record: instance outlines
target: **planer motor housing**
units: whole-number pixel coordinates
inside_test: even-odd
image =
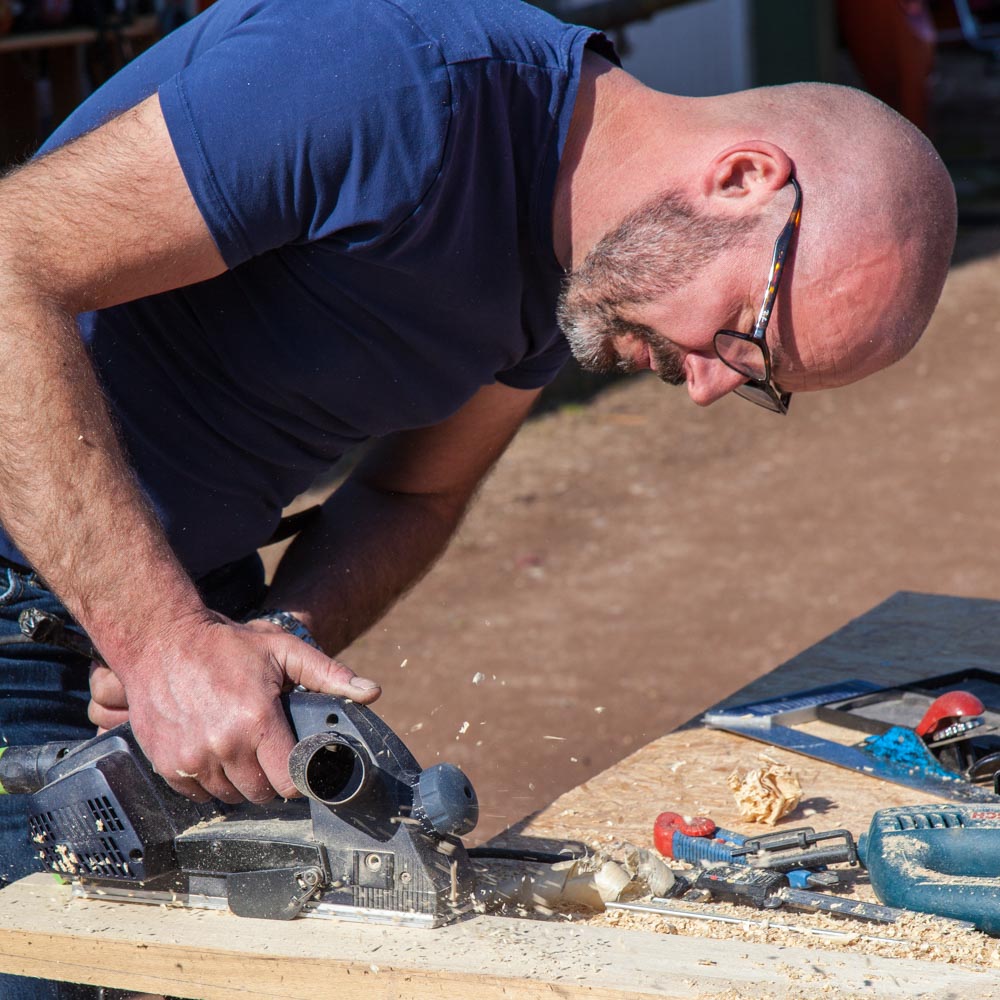
[[[303,797],[264,805],[197,804],[173,791],[148,763],[127,723],[84,743],[7,748],[0,757],[0,782],[8,793],[30,793],[29,832],[44,868],[73,883],[79,894],[105,899],[226,908],[241,916],[287,920],[300,914],[437,926],[470,909],[474,886],[471,865],[460,837],[476,827],[478,800],[466,776],[454,765],[442,764],[423,770],[397,735],[371,709],[340,698],[297,690],[284,699],[297,742],[288,762],[292,778]]]

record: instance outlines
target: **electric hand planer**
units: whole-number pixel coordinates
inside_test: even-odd
[[[468,778],[451,763],[422,769],[397,735],[369,708],[330,696],[296,690],[286,697],[286,707],[297,741],[288,761],[292,779],[304,797],[265,805],[196,804],[173,791],[148,763],[127,723],[86,742],[5,748],[0,757],[0,783],[4,792],[30,794],[29,831],[44,868],[72,883],[75,894],[94,898],[227,909],[240,916],[290,920],[298,915],[437,926],[471,909],[474,884],[471,863],[460,837],[476,827],[478,801]]]

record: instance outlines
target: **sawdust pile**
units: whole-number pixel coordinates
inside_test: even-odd
[[[733,940],[779,947],[785,946],[934,962],[977,969],[1000,969],[1000,940],[920,913],[904,913],[891,925],[784,907],[770,911],[724,903],[707,903],[705,909],[741,919],[740,923],[720,923],[678,916],[610,909],[602,912],[558,903],[551,908],[526,906],[518,908],[515,915],[528,919],[566,921],[593,926],[637,930],[715,940]],[[841,897],[871,901],[876,900],[863,870],[844,865],[830,866],[843,877]],[[620,857],[634,849],[630,843],[608,839],[599,844],[595,842],[588,845],[599,859]],[[675,872],[691,874],[692,866],[682,862],[668,862]],[[699,905],[669,899],[668,904],[699,909]]]
[[[978,932],[953,929],[925,914],[907,913],[890,926],[840,918],[824,914],[787,911],[771,914],[745,907],[732,906],[726,911],[746,919],[743,924],[720,924],[660,915],[618,911],[574,917],[589,924],[721,940],[735,940],[777,946],[794,946],[936,962],[973,967],[979,970],[991,968],[1000,970],[1000,941]],[[824,937],[823,931],[836,931],[846,937]]]

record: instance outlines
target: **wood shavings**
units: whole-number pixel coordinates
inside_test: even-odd
[[[752,822],[761,822],[772,826],[781,818],[796,808],[802,798],[802,788],[798,777],[789,766],[779,762],[763,753],[759,757],[762,766],[742,773],[737,768],[727,777],[727,783],[734,796],[741,817]]]
[[[600,912],[608,903],[667,894],[673,886],[675,876],[658,853],[623,842],[615,852],[616,858],[601,850],[547,865],[518,864],[490,861],[477,864],[477,897],[488,908],[504,910],[513,905],[540,914],[539,908],[560,908],[560,917],[567,907]]]
[[[921,960],[975,969],[1000,969],[1000,943],[984,934],[953,929],[927,915],[915,913],[905,913],[893,925],[879,925],[872,937],[873,925],[825,914],[813,913],[780,914],[772,921],[762,917],[761,911],[733,905],[732,915],[747,917],[746,921],[738,924],[710,923],[671,916],[615,910],[581,916],[582,922],[592,926],[610,926],[622,929],[646,930],[712,940],[739,940],[783,946],[802,946],[803,934],[780,925],[786,920],[817,931],[856,931],[856,936],[837,938],[810,935],[808,948],[824,952],[850,952],[875,956]]]
[[[632,884],[639,892],[656,897],[667,896],[675,883],[675,875],[658,853],[633,845],[625,845],[624,854],[625,869],[632,879]]]
[[[605,903],[618,900],[633,879],[621,865],[609,859],[591,858],[573,859],[551,865],[534,872],[517,871],[488,885],[484,879],[480,879],[480,897],[488,908],[513,905],[531,909],[537,914],[558,904],[566,904],[590,910],[603,910]]]

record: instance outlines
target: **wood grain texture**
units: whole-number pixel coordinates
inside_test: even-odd
[[[38,874],[6,888],[0,915],[0,970],[212,1000],[309,1000],[332,997],[349,1000],[396,997],[418,1000],[550,1000],[717,997],[727,990],[741,998],[806,995],[822,986],[823,997],[915,997],[939,994],[941,967],[929,962],[894,960],[850,953],[820,953],[809,948],[726,941],[503,918],[480,917],[434,931],[310,920],[287,923],[235,918],[227,914],[72,900],[67,889]],[[948,986],[955,996],[985,996],[994,974],[949,967]]]
[[[479,916],[434,931],[311,920],[276,922],[241,919],[224,913],[80,900],[46,876],[32,876],[2,891],[0,903],[0,971],[214,1000],[242,998],[399,997],[434,1000],[565,997],[610,1000],[622,998],[723,996],[743,998],[819,995],[830,998],[939,996],[943,973],[951,996],[990,996],[997,968],[987,969],[793,945],[612,928],[585,920],[545,921]],[[650,744],[517,826],[504,840],[583,840],[593,844],[629,842],[649,847],[653,821],[660,810],[711,814],[719,824],[751,833],[773,829],[741,823],[725,780],[733,768],[753,766],[764,745],[693,723]],[[892,684],[973,666],[994,669],[1000,644],[1000,603],[913,594],[899,594],[725,701],[736,704],[854,677]],[[876,808],[915,803],[915,792],[771,747],[766,752],[796,769],[806,794],[802,803],[780,826],[846,827],[861,833]]]

